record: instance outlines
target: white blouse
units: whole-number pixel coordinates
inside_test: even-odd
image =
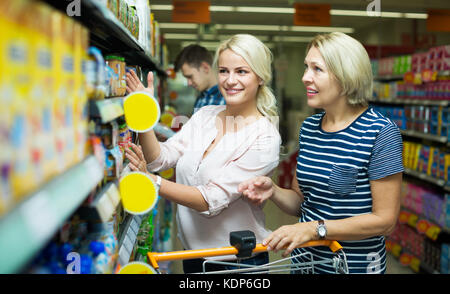
[[[209,206],[209,211],[201,212],[178,204],[177,211],[177,221],[179,237],[185,249],[202,249],[229,246],[229,233],[233,231],[249,230],[254,231],[258,244],[271,232],[265,228],[265,217],[261,206],[257,206],[242,198],[237,189],[241,182],[257,176],[269,176],[278,165],[281,140],[278,130],[265,116],[235,132],[227,132],[213,149],[202,159],[204,153],[216,137],[218,132],[215,123],[217,114],[227,107],[213,105],[203,107],[192,116],[179,132],[165,142],[160,142],[161,150],[159,157],[148,165],[149,171],[157,172],[176,166],[176,183],[197,187]]]

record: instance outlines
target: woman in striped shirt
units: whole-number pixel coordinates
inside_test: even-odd
[[[308,106],[325,110],[307,118],[300,129],[296,174],[293,179],[291,189],[284,189],[274,184],[269,177],[257,177],[240,184],[239,191],[258,206],[269,198],[286,213],[300,216],[299,223],[283,226],[271,233],[263,242],[271,250],[284,250],[283,255],[310,252],[316,261],[333,256],[328,248],[322,247],[295,249],[298,245],[309,241],[323,239],[338,240],[344,248],[350,273],[384,273],[386,268],[385,236],[393,230],[399,213],[403,166],[402,161],[402,139],[397,126],[391,121],[367,106],[367,101],[372,95],[372,74],[370,60],[363,46],[356,40],[342,33],[332,33],[316,36],[308,46],[305,61],[305,70],[302,80],[307,90]],[[334,273],[333,267],[324,265],[314,268],[319,273]],[[292,262],[303,262],[300,257]]]

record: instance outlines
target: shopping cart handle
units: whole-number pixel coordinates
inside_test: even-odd
[[[211,248],[207,249],[187,250],[160,253],[156,252],[149,252],[148,257],[150,265],[155,269],[159,268],[158,262],[163,261],[167,261],[180,260],[201,258],[210,257],[231,255],[235,255],[239,253],[239,251],[236,247],[228,246],[229,247]],[[342,249],[342,247],[337,241],[325,240],[319,240],[317,241],[313,241],[307,242],[297,247],[297,248],[310,247],[323,246],[327,246],[333,253]],[[254,253],[267,252],[267,247],[261,244],[256,244],[256,246],[252,252]]]

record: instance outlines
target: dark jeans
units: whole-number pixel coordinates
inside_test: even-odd
[[[228,261],[226,262],[231,262],[236,264],[236,266],[225,265],[210,263],[206,263],[205,268],[206,272],[228,270],[230,270],[239,268],[239,264],[256,265],[263,265],[269,263],[269,254],[266,252],[260,253],[250,258],[238,260]],[[206,259],[201,258],[199,259],[195,259],[183,260],[183,269],[185,274],[192,273],[199,273],[203,272],[203,263]],[[264,273],[263,271],[260,273]]]

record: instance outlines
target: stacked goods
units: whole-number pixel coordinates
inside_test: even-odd
[[[86,58],[87,46],[89,42],[87,30],[71,18],[41,2],[26,0],[14,1],[9,0],[0,2],[0,22],[2,29],[0,40],[0,53],[3,62],[0,67],[0,93],[1,109],[0,130],[2,154],[0,164],[2,172],[0,186],[0,215],[55,175],[67,169],[85,157],[84,149],[87,138],[87,119],[85,110],[87,101],[85,82],[82,65]]]

